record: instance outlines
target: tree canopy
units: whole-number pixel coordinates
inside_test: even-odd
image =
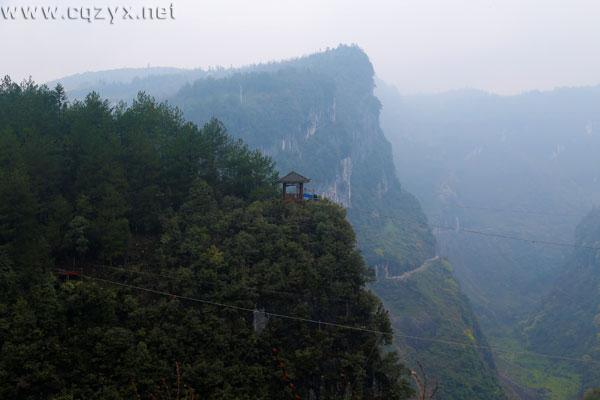
[[[19,399],[156,399],[169,398],[236,399],[307,398],[405,399],[411,395],[406,372],[395,353],[383,350],[382,345],[391,343],[391,323],[379,300],[365,288],[371,277],[355,245],[356,240],[342,208],[327,201],[303,204],[287,203],[278,198],[275,184],[277,177],[272,160],[231,138],[222,124],[214,119],[201,128],[184,121],[179,112],[142,94],[130,105],[113,106],[92,92],[84,101],[69,104],[60,85],[53,90],[28,82],[18,85],[5,78],[0,89],[0,397]],[[65,281],[57,278],[57,269],[79,271],[82,279]],[[359,329],[345,329],[318,322],[331,322]]]

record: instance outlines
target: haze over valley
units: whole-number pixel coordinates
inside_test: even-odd
[[[48,41],[58,37],[75,46],[95,31],[107,34],[76,54],[61,47],[45,63],[7,43],[8,58],[1,59],[0,108],[0,399],[232,399],[600,400],[600,84],[596,17],[600,10],[593,2],[505,2],[437,1],[320,3],[208,1],[203,8],[185,1],[171,6],[176,16],[168,20],[75,23],[18,18],[20,4],[0,0],[0,18],[0,34],[18,34],[32,43],[45,25]]]

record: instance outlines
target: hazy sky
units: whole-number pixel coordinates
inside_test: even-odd
[[[595,84],[600,84],[600,2],[595,0],[224,0],[173,0],[175,21],[116,21],[113,26],[102,20],[91,23],[79,21],[30,22],[0,21],[0,75],[8,74],[18,81],[30,75],[37,81],[44,81],[83,71],[146,66],[206,67],[211,65],[236,66],[257,62],[292,57],[313,52],[342,43],[357,43],[368,53],[380,77],[396,85],[404,92],[434,91],[470,87],[502,93],[515,93],[523,90]],[[146,6],[169,5],[169,0],[96,0],[0,0],[0,5],[63,5],[97,7],[112,5]]]

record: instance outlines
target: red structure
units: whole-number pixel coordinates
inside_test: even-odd
[[[277,181],[282,184],[282,197],[287,200],[300,201],[304,200],[304,184],[309,182],[311,180],[293,171],[281,178]]]
[[[80,280],[81,278],[81,273],[82,272],[78,271],[60,269],[57,271],[59,279],[64,282],[66,281],[75,280]]]

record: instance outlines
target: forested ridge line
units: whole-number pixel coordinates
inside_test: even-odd
[[[407,372],[395,354],[379,349],[393,338],[389,320],[380,302],[365,286],[373,278],[356,248],[355,237],[342,208],[326,200],[308,204],[285,203],[279,199],[273,161],[229,136],[222,124],[214,120],[200,128],[185,121],[177,110],[141,94],[132,104],[113,107],[93,93],[80,102],[68,103],[61,86],[53,90],[28,82],[18,85],[5,78],[0,87],[0,398],[23,399],[163,399],[170,398],[205,399],[337,398],[346,395],[361,399],[405,399],[411,395]],[[329,326],[269,318],[258,327],[252,313],[222,309],[212,304],[191,304],[182,297],[208,299],[246,309],[263,310],[370,329],[384,334],[343,330]],[[146,275],[114,270],[95,271],[91,279],[60,281],[56,269],[78,270],[93,264],[137,269]],[[181,295],[168,297],[108,284],[99,279]],[[166,280],[153,274],[175,277]]]

